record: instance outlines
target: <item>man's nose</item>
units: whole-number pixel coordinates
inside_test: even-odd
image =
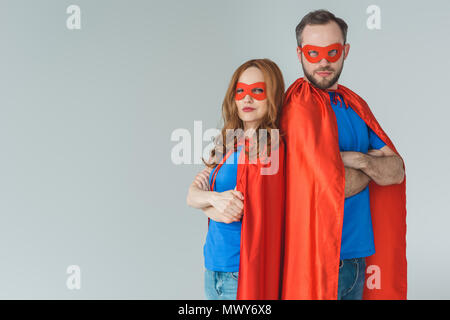
[[[319,61],[319,65],[322,67],[325,67],[329,65],[330,64],[329,61],[324,58]]]

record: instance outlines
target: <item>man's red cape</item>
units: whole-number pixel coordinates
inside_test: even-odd
[[[285,154],[284,145],[280,140],[278,158],[278,171],[274,174],[269,175],[261,174],[264,167],[270,167],[273,163],[265,163],[258,160],[256,164],[249,160],[247,152],[241,152],[239,156],[236,190],[241,192],[244,196],[244,207],[241,230],[240,257],[237,296],[237,300],[275,300],[281,298],[282,262],[285,213],[285,201],[284,197],[285,179],[284,158]],[[222,164],[227,157],[223,157]],[[248,150],[248,143],[245,148]]]
[[[302,78],[298,78],[287,90],[282,114],[281,127],[286,143],[286,223],[285,248],[282,293],[282,299],[337,299],[340,250],[344,208],[345,171],[340,154],[336,119],[330,103],[327,91],[318,89]],[[406,229],[405,179],[400,185],[380,186],[371,181],[369,185],[370,203],[376,253],[366,259],[366,278],[363,299],[406,299],[407,290]],[[380,138],[397,154],[396,149],[371,112],[367,104],[363,99],[346,87],[339,85],[337,90],[343,97],[346,105],[351,107]]]

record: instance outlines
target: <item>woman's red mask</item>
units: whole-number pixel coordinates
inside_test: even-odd
[[[246,95],[250,95],[252,97],[257,100],[262,100],[266,99],[266,86],[265,82],[259,82],[251,84],[247,84],[240,82],[238,82],[236,86],[235,96],[235,100],[239,100],[243,99]]]
[[[309,45],[304,46],[299,48],[303,53],[308,61],[312,63],[316,63],[324,59],[328,60],[330,63],[335,62],[339,59],[342,53],[343,49],[343,45],[339,43],[337,43],[324,47]]]

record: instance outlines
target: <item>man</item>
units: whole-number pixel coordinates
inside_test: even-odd
[[[281,127],[286,139],[286,243],[284,267],[283,299],[363,299],[406,299],[406,218],[404,165],[393,144],[381,128],[363,99],[347,88],[337,84],[351,45],[346,43],[347,23],[324,9],[308,13],[296,27],[297,52],[305,77],[295,81],[287,91],[281,122]]]

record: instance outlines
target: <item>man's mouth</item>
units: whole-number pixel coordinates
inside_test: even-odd
[[[326,77],[332,74],[332,72],[330,71],[319,71],[315,73],[322,77]]]

